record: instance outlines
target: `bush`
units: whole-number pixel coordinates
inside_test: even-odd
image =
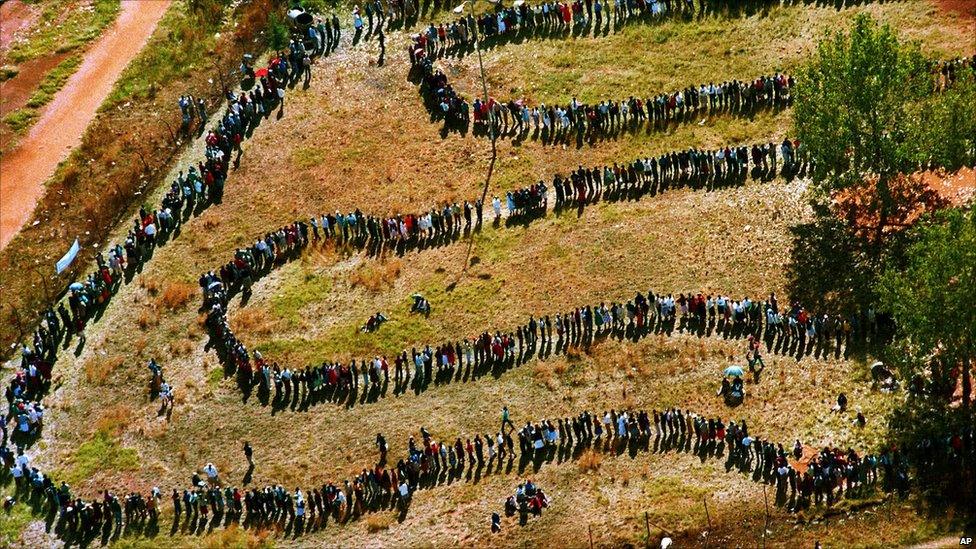
[[[176,310],[185,307],[190,300],[196,293],[196,286],[187,283],[179,282],[175,282],[166,285],[159,296],[158,303],[169,310]]]
[[[363,263],[349,275],[349,281],[352,287],[362,287],[372,293],[377,293],[383,290],[391,287],[400,274],[402,266],[400,260],[397,259],[378,264],[374,262]]]
[[[592,449],[587,449],[580,457],[578,463],[579,469],[581,473],[595,472],[599,470],[602,462],[602,454],[599,453]]]
[[[290,34],[288,26],[283,16],[277,13],[274,13],[269,16],[268,23],[268,39],[269,47],[273,50],[282,50],[287,46]]]
[[[102,355],[97,353],[86,361],[83,367],[86,379],[90,383],[97,385],[103,385],[111,374],[112,374],[122,365],[124,361],[123,357],[115,355]]]
[[[159,325],[159,317],[154,309],[144,308],[139,315],[137,319],[137,324],[141,330],[145,331],[152,327]]]

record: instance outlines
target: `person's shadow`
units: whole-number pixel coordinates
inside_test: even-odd
[[[253,473],[255,468],[252,462],[249,466],[242,480],[242,485],[246,485],[250,483],[253,478]]]

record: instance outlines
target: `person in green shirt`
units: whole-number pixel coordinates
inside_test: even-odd
[[[510,419],[510,415],[507,406],[504,406],[502,412],[502,432],[504,432],[505,426],[507,424],[511,426],[514,431],[515,425]]]

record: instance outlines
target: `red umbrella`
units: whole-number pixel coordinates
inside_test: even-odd
[[[263,77],[268,75],[268,68],[261,68],[256,71],[255,74],[256,77]]]

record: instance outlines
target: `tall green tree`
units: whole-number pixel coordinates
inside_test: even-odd
[[[799,73],[795,111],[796,134],[815,162],[813,176],[815,188],[823,199],[838,191],[863,189],[866,181],[874,181],[877,189],[873,215],[879,220],[877,228],[879,238],[896,206],[896,196],[889,190],[892,179],[900,174],[915,172],[922,156],[916,134],[915,111],[918,103],[933,93],[934,83],[917,43],[901,42],[890,27],[880,25],[867,14],[858,14],[849,33],[839,31],[821,41],[814,57]]]
[[[976,488],[976,468],[973,461],[972,440],[964,435],[976,422],[976,415],[972,406],[972,369],[976,354],[976,210],[963,211],[954,209],[943,212],[914,228],[916,240],[907,248],[904,265],[891,266],[880,279],[879,292],[882,306],[893,314],[898,327],[899,341],[889,349],[890,358],[913,388],[915,379],[924,379],[926,388],[923,394],[907,400],[896,410],[890,422],[894,441],[927,466],[918,470],[923,490],[929,488],[935,498],[971,502]],[[961,451],[950,450],[941,445],[954,437],[962,443]],[[935,441],[936,453],[924,455],[927,446],[920,441]],[[961,379],[961,403],[952,397]]]
[[[939,214],[932,221],[921,224],[916,233],[917,240],[906,250],[906,265],[890,267],[882,276],[879,292],[883,308],[891,312],[907,345],[902,348],[908,356],[903,362],[907,376],[928,372],[932,358],[961,369],[963,389],[962,407],[968,407],[971,393],[971,366],[976,357],[976,209],[965,213],[953,208]]]
[[[856,15],[849,29],[826,34],[811,59],[798,71],[794,115],[795,133],[812,161],[811,201],[816,216],[813,222],[794,229],[794,244],[790,268],[790,294],[814,303],[821,301],[852,314],[876,305],[877,280],[886,265],[900,259],[909,240],[903,229],[916,221],[921,211],[934,211],[947,205],[917,174],[920,168],[943,167],[952,169],[972,163],[976,146],[976,80],[971,69],[958,68],[956,82],[947,90],[938,90],[930,63],[922,56],[918,43],[902,41],[889,26],[880,24],[866,14]]]
[[[276,12],[269,14],[268,25],[268,43],[271,50],[276,51],[282,50],[288,45],[290,32],[288,25],[283,16]]]

